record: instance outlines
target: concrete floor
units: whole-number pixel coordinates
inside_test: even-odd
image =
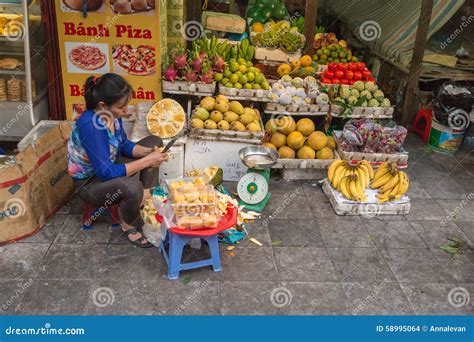
[[[207,268],[184,272],[178,281],[170,281],[165,276],[167,269],[163,258],[155,248],[146,250],[135,248],[105,222],[97,223],[95,231],[80,230],[80,203],[75,199],[66,206],[36,235],[18,243],[0,247],[0,314],[41,314],[186,315],[309,315],[403,315],[407,314],[450,315],[473,315],[474,278],[474,152],[461,151],[454,156],[427,153],[418,137],[408,136],[405,146],[410,151],[409,170],[411,185],[409,194],[412,199],[411,212],[407,216],[341,217],[336,215],[316,181],[285,181],[274,178],[271,184],[272,198],[264,213],[270,223],[266,227],[262,220],[250,226],[249,233],[264,244],[260,247],[247,240],[237,246],[232,257],[223,247],[221,256],[223,268],[218,274]],[[467,242],[461,253],[453,257],[439,249],[449,238],[457,237]],[[207,248],[200,250],[189,248],[186,252],[186,260],[199,259],[208,255]],[[286,201],[287,197],[298,188],[299,194],[296,200]],[[451,212],[456,214],[451,220],[446,219]]]

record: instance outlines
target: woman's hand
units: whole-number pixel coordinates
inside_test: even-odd
[[[166,153],[162,153],[158,151],[154,151],[152,152],[143,158],[144,159],[146,160],[149,167],[158,167],[164,162],[168,160],[168,154]]]

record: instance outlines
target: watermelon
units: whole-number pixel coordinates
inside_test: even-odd
[[[289,15],[288,14],[286,7],[284,5],[280,5],[276,7],[275,7],[272,13],[274,19],[277,20],[282,20]]]

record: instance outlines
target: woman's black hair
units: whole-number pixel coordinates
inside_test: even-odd
[[[108,107],[123,99],[131,96],[132,88],[128,82],[122,77],[113,73],[107,73],[99,77],[88,77],[85,84],[85,90],[84,95],[87,109],[92,110],[96,109],[98,105],[102,100]]]

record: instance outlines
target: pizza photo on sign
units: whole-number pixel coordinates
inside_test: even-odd
[[[66,50],[67,68],[69,73],[104,73],[109,72],[108,57],[107,59],[108,49],[108,44],[90,44],[66,42]]]
[[[113,45],[112,50],[113,48],[114,71],[118,73],[125,73],[131,75],[140,76],[149,75],[155,73],[156,69],[155,47],[145,45],[133,46],[125,44]]]
[[[64,12],[82,12],[83,8],[83,0],[62,0],[61,3],[61,10]],[[88,0],[86,1],[87,11],[90,12],[104,12],[105,10],[105,5],[104,7],[105,1],[103,0]]]
[[[113,11],[118,14],[133,14],[138,13],[147,14],[155,10],[155,0],[110,0],[110,4]]]

